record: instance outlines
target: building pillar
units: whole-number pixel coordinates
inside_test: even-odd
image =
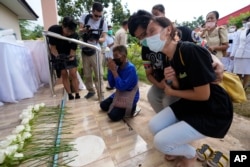
[[[53,25],[58,24],[57,13],[57,4],[56,0],[41,0],[42,14],[43,16],[44,30],[48,30],[49,27]]]

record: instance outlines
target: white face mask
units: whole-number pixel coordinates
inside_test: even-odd
[[[140,39],[140,44],[143,46],[148,47],[147,44],[147,40],[146,39],[142,39],[141,41]]]
[[[242,24],[245,29],[246,27],[246,23],[244,23]]]
[[[167,40],[161,40],[160,37],[161,33],[157,33],[159,34],[156,34],[152,36],[146,38],[147,45],[151,51],[155,52],[159,52],[162,51],[165,45]]]
[[[250,29],[250,22],[247,22],[245,27],[249,29]]]

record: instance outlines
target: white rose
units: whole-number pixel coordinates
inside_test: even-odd
[[[6,139],[11,143],[17,140],[17,135],[13,134],[6,137]]]
[[[23,139],[25,140],[31,137],[32,136],[31,133],[27,132],[24,132],[22,136]]]
[[[34,107],[35,106],[31,105],[27,107],[27,109],[32,111]]]
[[[24,130],[25,128],[25,126],[23,125],[19,125],[11,132],[14,134],[18,134]]]
[[[28,124],[25,125],[25,130],[26,132],[30,132],[31,130],[31,126]]]
[[[4,161],[6,156],[5,155],[5,150],[1,150],[0,148],[0,163],[1,165]]]
[[[15,153],[14,156],[16,158],[23,158],[24,157],[23,153]]]
[[[6,156],[10,156],[14,154],[14,152],[15,154],[18,148],[18,146],[16,143],[15,145],[11,145],[6,148],[5,151]]]
[[[11,140],[4,140],[0,142],[0,149],[4,149],[9,146],[12,142]]]
[[[39,111],[40,107],[39,103],[38,105],[37,103],[34,107],[34,111],[36,112]]]
[[[24,118],[21,123],[23,125],[29,124],[30,119],[28,118]]]
[[[39,106],[42,107],[40,108],[45,107],[45,103],[40,103]]]

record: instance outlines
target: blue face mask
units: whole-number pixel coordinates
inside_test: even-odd
[[[147,42],[147,40],[146,39],[142,39],[141,41],[140,39],[140,44],[143,46],[148,47]]]
[[[113,33],[113,31],[112,30],[108,30],[107,34],[110,35],[114,34]]]

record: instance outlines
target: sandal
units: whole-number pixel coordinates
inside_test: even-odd
[[[200,149],[199,147],[196,151],[197,155],[197,158],[198,160],[203,162],[204,161],[208,159],[214,152],[212,148],[208,145],[206,144],[203,144]]]
[[[209,157],[209,159],[207,161],[207,165],[210,167],[227,167],[228,165],[228,161],[229,161],[228,157],[226,157],[223,153],[219,151],[215,151],[211,157]]]

